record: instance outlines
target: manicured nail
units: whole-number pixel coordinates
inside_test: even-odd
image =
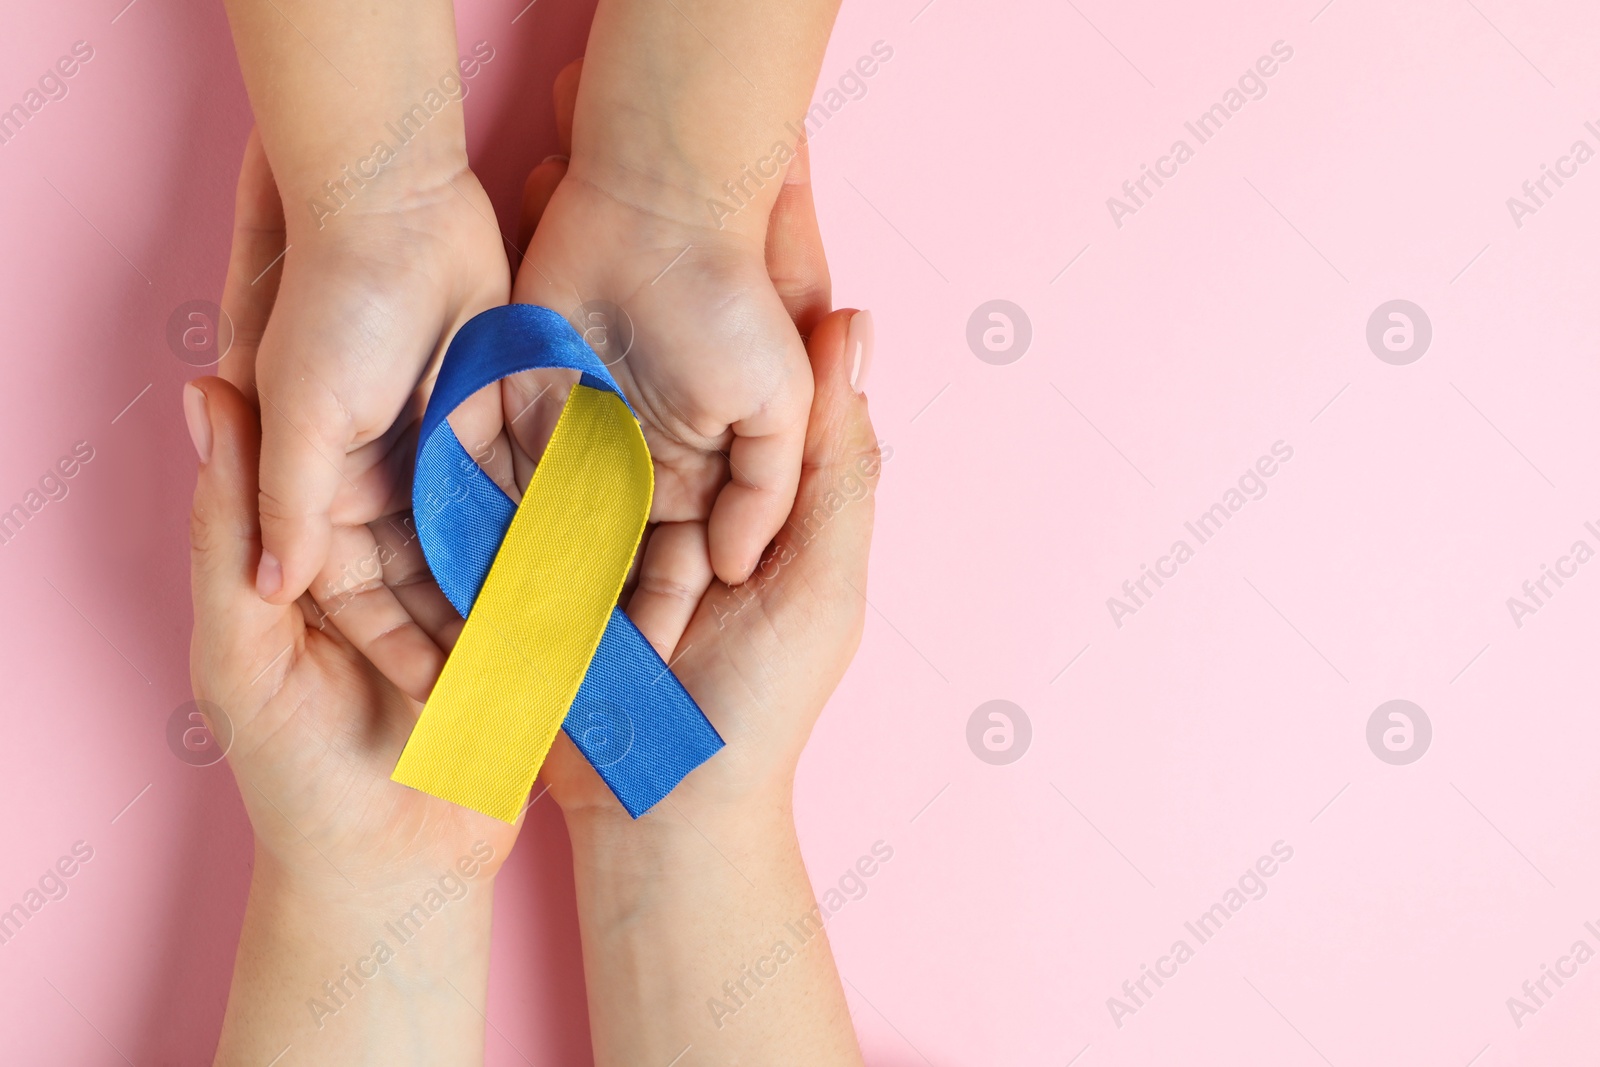
[[[283,577],[281,564],[272,553],[263,550],[259,561],[256,579],[257,594],[264,599],[274,595],[282,588]]]
[[[855,313],[849,321],[846,342],[846,357],[851,361],[850,384],[855,393],[861,394],[864,390],[871,366],[874,343],[874,326],[871,311],[863,310]]]
[[[183,408],[186,422],[190,436],[202,464],[209,461],[212,443],[212,432],[204,394],[191,383],[186,383],[183,389]]]

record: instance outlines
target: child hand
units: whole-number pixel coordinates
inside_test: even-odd
[[[272,315],[256,332],[235,318],[235,343],[218,370],[260,408],[262,445],[259,506],[264,550],[254,578],[258,594],[277,606],[294,602],[325,562],[332,524],[371,507],[355,502],[373,489],[372,476],[391,456],[422,410],[415,398],[426,371],[462,322],[506,300],[509,283],[505,254],[489,200],[470,172],[413,177],[415,188],[399,202],[374,184],[318,229],[297,203],[286,216],[254,131],[241,178],[228,290],[238,301],[266,292]]]
[[[606,324],[623,334],[601,352],[641,418],[657,469],[653,522],[709,522],[708,546],[714,571],[731,584],[745,580],[793,504],[813,383],[803,341],[765,262],[766,209],[752,209],[740,226],[719,227],[698,201],[690,211],[679,202],[644,202],[611,182],[609,168],[585,154],[582,129],[574,151],[571,120],[557,123],[573,162],[545,164],[535,186],[554,187],[515,279],[513,300],[552,306],[587,332],[595,322],[597,301],[622,309],[621,321]],[[581,67],[574,63],[557,82],[557,109],[572,108]],[[795,181],[807,180],[803,165],[790,172]]]

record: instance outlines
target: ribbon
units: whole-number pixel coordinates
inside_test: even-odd
[[[446,353],[421,426],[413,491],[413,517],[428,566],[466,624],[398,761],[393,780],[496,818],[515,822],[558,728],[563,729],[633,818],[647,811],[724,744],[688,693],[616,603],[645,527],[653,489],[653,465],[639,423],[608,370],[569,323],[548,308],[515,303],[478,314],[458,331]],[[445,417],[472,393],[510,375],[540,367],[581,371],[519,507],[487,476],[457,439]]]

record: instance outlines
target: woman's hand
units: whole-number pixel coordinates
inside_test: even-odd
[[[852,1065],[860,1062],[847,1007],[795,834],[791,803],[793,773],[809,732],[857,648],[864,612],[868,553],[880,456],[863,397],[851,387],[857,353],[850,340],[851,311],[823,318],[808,342],[816,384],[795,507],[751,580],[734,589],[714,579],[704,561],[704,529],[696,524],[660,525],[651,534],[628,610],[728,743],[650,813],[631,821],[568,740],[560,736],[541,773],[564,812],[572,840],[596,1064],[603,1066],[667,1061],[690,1045],[689,1063]]]
[[[254,830],[257,856],[218,1063],[267,1063],[292,1044],[300,1063],[465,1063],[481,1057],[492,879],[515,839],[517,828],[394,783],[389,778],[444,654],[414,626],[372,637],[371,645],[405,657],[414,673],[410,690],[391,681],[328,620],[364,594],[361,585],[324,586],[286,606],[259,598],[255,581],[263,534],[257,511],[261,437],[257,412],[235,384],[208,377],[185,386],[184,411],[201,461],[191,526],[195,626],[191,654],[194,693],[220,719],[212,729],[231,742],[228,757]],[[398,435],[369,454],[343,504],[341,539],[371,534],[362,520],[379,518],[397,492],[398,466],[412,444]],[[277,192],[254,137],[241,180],[234,265],[262,254],[278,236],[259,219],[273,215]],[[240,284],[235,274],[224,297],[246,359],[253,338],[271,334],[284,306],[274,307],[272,287]],[[386,556],[354,561],[359,574],[381,574]],[[402,542],[408,529],[401,515],[381,527]],[[427,648],[421,659],[406,653],[408,637]]]

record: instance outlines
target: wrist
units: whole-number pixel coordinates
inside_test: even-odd
[[[622,200],[689,222],[762,235],[798,140],[837,5],[831,2],[788,5],[689,3],[671,6],[637,0],[601,0],[594,16],[577,100],[569,176],[592,183]],[[709,203],[719,200],[738,218],[713,221]]]
[[[618,809],[587,807],[564,813],[579,876],[605,886],[619,898],[635,903],[642,894],[676,894],[698,891],[707,880],[759,880],[755,873],[801,862],[789,792],[777,791],[735,804],[699,805],[691,798],[669,798],[645,816],[635,821]]]
[[[494,857],[481,842],[453,863],[440,865],[440,870],[378,882],[361,873],[344,873],[324,862],[318,870],[306,870],[280,859],[258,847],[251,882],[251,905],[292,938],[367,950],[375,941],[387,939],[391,947],[416,945],[415,957],[451,955],[464,946],[453,938],[431,933],[449,927],[459,933],[485,922],[492,911],[493,870],[484,856]]]
[[[286,1046],[296,1046],[298,1062],[385,1065],[481,1062],[483,1040],[482,1004],[487,986],[492,898],[487,870],[479,880],[415,878],[366,889],[293,869],[258,848],[225,1020],[216,1058],[217,1065],[258,1064],[272,1060]]]
[[[569,180],[586,185],[633,210],[680,227],[712,231],[751,238],[759,248],[799,139],[780,127],[760,146],[718,143],[692,131],[645,126],[632,135],[599,137],[575,143],[568,173]]]
[[[397,156],[382,164],[370,150],[353,154],[350,159],[311,163],[280,187],[284,205],[286,232],[290,242],[308,245],[347,243],[371,233],[413,228],[430,215],[448,215],[461,207],[462,197],[473,197],[480,188],[468,165],[464,150],[431,152],[425,158]],[[481,212],[493,212],[486,198],[472,205]]]

